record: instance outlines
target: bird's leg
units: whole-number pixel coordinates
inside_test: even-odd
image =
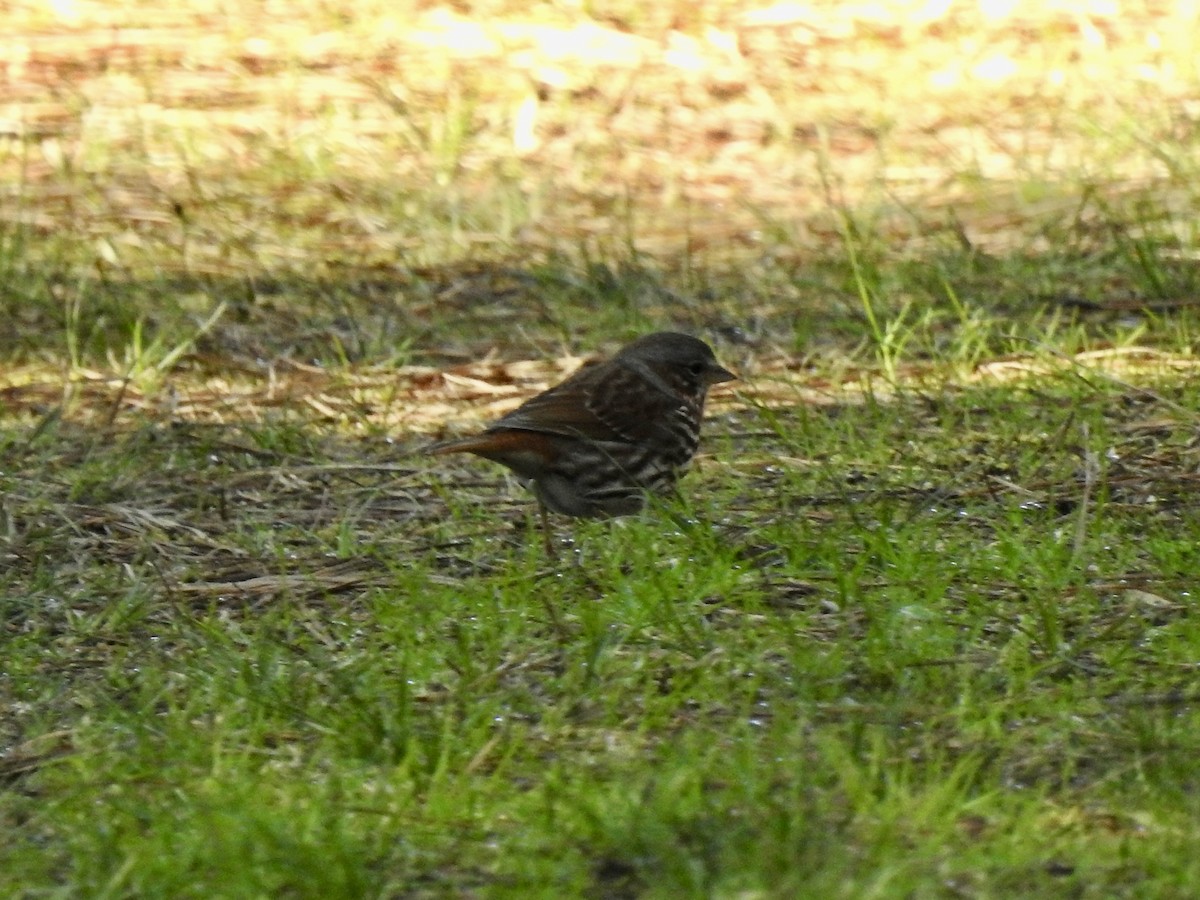
[[[548,618],[550,626],[560,641],[564,644],[573,637],[562,621],[555,605],[548,592],[539,590],[537,594],[542,603]],[[538,504],[542,530],[544,548],[549,559],[553,563],[557,563],[558,557],[551,540],[552,530],[547,506],[539,500]],[[558,569],[556,565],[551,565],[551,572]]]
[[[549,558],[553,560],[557,560],[557,555],[552,542],[552,527],[549,518],[549,511],[545,504],[539,500],[538,505],[542,528],[544,547]]]

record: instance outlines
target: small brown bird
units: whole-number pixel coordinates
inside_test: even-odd
[[[573,517],[605,517],[631,514],[643,508],[647,494],[663,494],[672,488],[697,450],[704,404],[709,386],[736,378],[718,363],[710,346],[685,334],[662,332],[640,337],[607,361],[585,367],[555,387],[538,394],[476,436],[436,444],[427,449],[432,454],[470,452],[507,466],[533,491],[544,508]]]

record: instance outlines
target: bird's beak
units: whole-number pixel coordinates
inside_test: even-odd
[[[710,386],[716,384],[736,380],[738,377],[718,364],[714,363],[708,369],[705,376],[706,384]]]

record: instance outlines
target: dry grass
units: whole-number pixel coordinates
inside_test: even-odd
[[[704,3],[649,11],[639,4],[501,6],[483,13],[422,4],[289,5],[113,4],[64,3],[11,5],[3,16],[6,64],[0,85],[1,159],[8,214],[40,231],[91,234],[100,264],[226,274],[254,269],[439,262],[468,255],[498,256],[516,247],[546,251],[635,247],[669,261],[745,259],[781,251],[776,238],[786,233],[791,250],[830,242],[842,229],[839,211],[873,210],[874,222],[897,244],[945,233],[994,249],[1025,240],[1020,223],[1080,206],[1078,185],[1089,182],[1111,197],[1157,185],[1164,210],[1188,207],[1192,162],[1168,150],[1190,133],[1195,115],[1195,5],[893,3],[889,5]]]
[[[553,361],[486,361],[443,368],[408,366],[335,372],[290,361],[264,376],[259,372],[204,374],[220,368],[213,359],[205,367],[166,378],[109,376],[100,371],[76,370],[65,378],[63,371],[40,366],[10,367],[0,375],[0,398],[8,420],[39,428],[62,419],[102,431],[135,427],[144,422],[213,426],[265,426],[295,418],[356,436],[398,435],[411,448],[444,429],[471,429],[506,414],[530,396],[562,380],[585,360],[578,357],[563,357]],[[738,410],[832,405],[886,399],[898,389],[944,390],[973,385],[1021,384],[1072,373],[1083,380],[1115,384],[1133,392],[1133,385],[1182,377],[1200,366],[1194,357],[1147,347],[1130,346],[1072,353],[1015,354],[990,359],[970,369],[951,364],[911,363],[897,369],[898,382],[881,378],[876,368],[847,363],[835,369],[805,370],[793,359],[741,355],[738,382],[715,387],[707,407],[717,414]]]

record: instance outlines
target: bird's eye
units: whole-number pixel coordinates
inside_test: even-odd
[[[690,374],[698,378],[705,372],[706,366],[702,361],[698,361],[692,363],[689,367]]]

